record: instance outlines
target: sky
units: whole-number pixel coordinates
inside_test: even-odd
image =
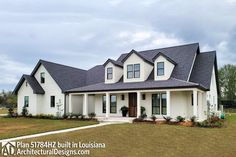
[[[109,58],[116,59],[120,54],[129,52],[133,49],[138,51],[199,42],[201,52],[216,50],[218,59],[218,66],[221,67],[226,64],[235,64],[236,58],[236,0],[173,0],[169,1],[165,0],[91,0],[93,1],[81,0],[9,0],[0,2],[0,89],[13,90],[23,73],[29,75],[39,59],[43,59],[84,69],[88,69],[98,64],[102,64]]]

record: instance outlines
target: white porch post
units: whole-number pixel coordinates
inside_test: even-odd
[[[110,114],[110,93],[107,92],[106,95],[106,118],[109,118]]]
[[[138,118],[141,114],[141,93],[139,92],[137,92],[137,116]]]
[[[170,95],[170,91],[166,91],[167,107],[167,116],[170,116],[171,111],[170,113],[171,109],[169,108],[171,107],[170,103],[171,105],[170,100],[171,102]]]
[[[198,99],[199,100],[198,103],[198,115],[200,120],[204,119],[203,118],[203,110],[202,106],[203,102],[203,98],[202,100],[203,95],[200,91],[198,95],[199,96]]]
[[[72,94],[69,94],[69,101],[68,99],[69,103],[69,107],[68,105],[69,109],[69,113],[72,113]]]
[[[193,90],[193,116],[198,117],[198,110],[197,112],[198,107],[197,105],[198,99],[197,101],[198,97],[198,93],[197,90]]]
[[[83,115],[87,116],[88,114],[88,94],[84,94],[83,97]]]

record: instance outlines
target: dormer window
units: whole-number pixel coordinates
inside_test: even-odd
[[[108,68],[107,69],[107,79],[109,80],[113,78],[113,69],[114,68],[110,67]]]
[[[164,62],[157,62],[157,76],[163,76],[164,74]]]
[[[42,72],[40,74],[40,81],[41,83],[45,83],[45,74],[46,73]]]
[[[130,64],[128,65],[127,66],[127,77],[128,79],[133,78],[140,78],[140,64]]]

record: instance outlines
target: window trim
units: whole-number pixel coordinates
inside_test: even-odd
[[[133,71],[134,73],[134,69],[133,64],[128,64],[127,67],[127,79],[132,79],[134,76]],[[133,68],[132,69],[130,72],[129,70],[128,66],[129,68],[129,66]],[[132,73],[131,77],[129,77],[129,73]]]
[[[157,65],[157,70],[156,73],[157,71],[157,76],[164,76],[165,74],[165,63],[163,62],[157,62],[156,67]],[[159,68],[158,65],[159,64],[163,64],[163,68]],[[163,74],[159,74],[158,72],[159,70],[163,70]]]
[[[162,92],[158,93],[153,93],[152,96],[152,114],[155,115],[162,115],[166,116],[167,114],[167,99],[165,96],[166,104],[165,105],[166,109],[166,113],[164,114],[163,115],[163,111],[162,107],[163,109],[163,103],[162,105],[163,101],[162,96],[164,93],[166,96],[166,93]],[[159,105],[153,106],[153,95],[157,95],[157,99],[159,94],[159,100],[157,102],[159,101]],[[155,107],[159,107],[159,113],[154,113],[153,110],[154,112],[153,108]]]
[[[128,64],[127,66],[127,79],[140,78],[141,71],[140,68],[141,70],[140,66],[141,67],[140,63],[135,63],[137,64]],[[137,69],[136,71],[135,66],[137,66],[138,64],[139,68],[138,71]],[[139,76],[135,76],[137,75],[134,73],[139,72]],[[129,77],[129,73],[132,73],[131,77]],[[128,67],[132,67],[132,70],[128,70],[130,69]]]
[[[112,67],[108,67],[107,70],[107,80],[112,80],[113,78],[113,68]],[[108,71],[111,70],[111,72]],[[108,77],[111,76],[111,78]]]
[[[45,82],[45,72],[41,72],[40,75],[40,83],[44,84]]]
[[[51,108],[55,108],[56,104],[55,106],[55,96],[50,96],[50,106]]]

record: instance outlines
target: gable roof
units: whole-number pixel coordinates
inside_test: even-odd
[[[141,56],[146,60],[147,60],[153,64],[153,58],[161,52],[164,55],[172,60],[176,63],[176,65],[172,73],[171,77],[182,80],[187,81],[189,76],[191,72],[191,68],[194,61],[195,55],[200,52],[199,47],[199,43],[193,43],[191,44],[181,45],[177,46],[162,48],[150,50],[140,51],[136,52],[138,51],[132,52]],[[117,61],[121,61],[126,60],[129,55],[131,55],[131,53],[123,53],[117,60]]]
[[[147,63],[153,65],[153,63],[151,59],[143,55],[142,55],[136,51],[132,49],[130,53],[129,53],[123,58],[121,62],[123,62],[123,63],[133,54],[135,54],[145,61]]]
[[[123,68],[123,66],[122,62],[117,61],[110,59],[109,59],[103,64],[104,68],[108,63],[111,63],[116,66]]]
[[[78,87],[83,86],[86,84],[86,72],[88,71],[80,69],[68,66],[55,63],[43,60],[39,60],[38,64],[36,66],[31,74],[31,76],[34,76],[41,64],[42,65],[43,65],[48,72],[58,85],[62,91],[63,92],[67,91],[66,90]]]
[[[28,75],[23,75],[17,85],[13,92],[15,94],[17,94],[21,86],[25,80],[26,80],[31,87],[33,91],[34,94],[44,94],[45,92],[38,82],[35,78],[35,77]]]
[[[163,56],[164,58],[170,62],[175,65],[177,65],[177,63],[167,56],[161,52],[159,52],[153,59],[154,62],[159,56]]]
[[[191,83],[192,82],[196,82],[202,85],[208,89],[209,91],[210,87],[212,74],[213,68],[215,68],[215,73],[217,74],[216,54],[216,51],[212,51],[210,52],[204,52],[197,55],[193,68],[190,78]],[[217,80],[217,77],[216,78]]]

